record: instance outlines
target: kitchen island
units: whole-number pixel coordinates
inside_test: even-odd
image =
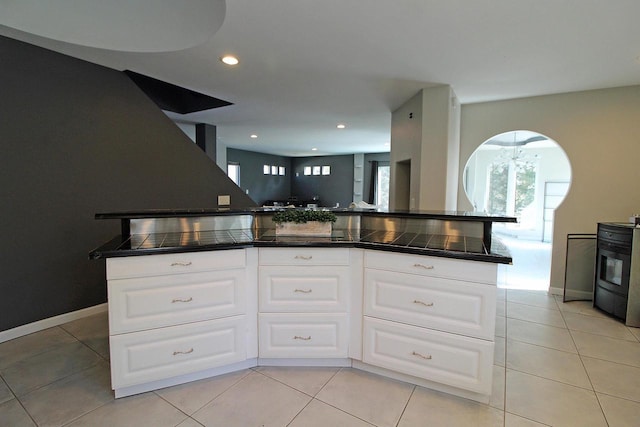
[[[120,219],[122,234],[89,254],[92,259],[107,258],[112,386],[120,397],[259,365],[310,366],[351,366],[487,403],[491,392],[498,266],[512,261],[502,244],[491,237],[492,222],[515,222],[515,218],[460,212],[391,212],[339,210],[331,237],[276,237],[271,209],[233,211],[205,210],[163,210],[96,214],[97,219]]]

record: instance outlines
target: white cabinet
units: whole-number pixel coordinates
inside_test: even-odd
[[[118,396],[127,395],[121,389],[169,379],[174,377],[243,361],[247,358],[247,342],[252,329],[247,320],[256,318],[247,312],[247,277],[246,250],[240,250],[155,255],[107,259],[110,337],[110,355],[112,371],[112,385]]]
[[[349,321],[348,317],[350,286],[349,249],[339,248],[261,248],[259,255],[259,358],[346,358],[349,353]]]
[[[497,266],[493,264],[471,261],[442,259],[432,257],[392,254],[368,251],[365,255],[363,322],[363,362],[401,373],[476,393],[487,395],[491,392],[495,323]]]

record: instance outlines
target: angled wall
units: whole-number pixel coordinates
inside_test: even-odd
[[[97,221],[93,219],[95,212],[157,208],[216,207],[218,194],[230,194],[232,207],[253,206],[253,202],[150,100],[123,73],[0,36],[2,94],[0,98],[0,202],[2,206],[0,233],[3,237],[3,250],[0,259],[0,331],[105,302],[106,296],[104,261],[88,261],[87,255],[89,251],[120,232],[117,221]]]

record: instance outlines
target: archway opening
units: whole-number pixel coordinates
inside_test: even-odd
[[[464,169],[463,184],[467,197],[476,211],[499,215],[517,216],[517,224],[494,224],[494,231],[510,250],[514,261],[507,269],[505,287],[523,289],[547,290],[549,286],[554,211],[561,204],[569,190],[571,181],[571,167],[566,154],[556,142],[542,134],[526,130],[504,132],[491,138],[478,147],[470,157]]]

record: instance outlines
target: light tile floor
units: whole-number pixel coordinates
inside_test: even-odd
[[[349,427],[394,426],[404,427],[449,426],[640,426],[640,330],[627,327],[593,309],[590,302],[562,303],[561,299],[542,292],[499,289],[493,395],[488,405],[478,403],[352,369],[338,368],[289,368],[261,367],[116,400],[110,386],[106,314],[96,315],[0,344],[0,426],[154,426],[292,427],[339,426]]]

